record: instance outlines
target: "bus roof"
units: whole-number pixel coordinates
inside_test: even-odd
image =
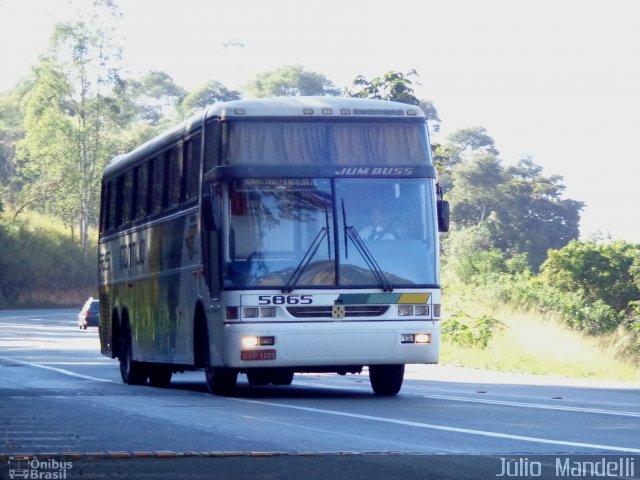
[[[298,97],[287,97],[247,99],[215,104],[208,108],[206,116],[218,116],[222,118],[237,117],[268,117],[272,116],[293,117],[341,117],[350,116],[383,117],[397,116],[424,117],[422,110],[416,106],[396,102],[368,99],[345,97],[310,97],[300,96]]]
[[[164,146],[176,140],[203,122],[206,118],[235,119],[256,117],[321,118],[329,120],[333,118],[413,118],[425,121],[425,115],[420,107],[403,103],[380,100],[345,97],[317,96],[299,96],[297,97],[282,97],[251,99],[245,99],[214,104],[162,133],[128,153],[119,155],[112,159],[105,168],[103,175],[110,175],[136,162],[141,158],[157,150],[162,150]]]

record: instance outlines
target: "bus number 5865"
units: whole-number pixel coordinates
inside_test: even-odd
[[[307,305],[313,303],[313,299],[312,295],[259,295],[259,305]]]

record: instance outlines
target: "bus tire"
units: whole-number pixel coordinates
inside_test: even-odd
[[[268,385],[271,381],[271,376],[267,373],[263,371],[259,370],[253,370],[246,373],[249,385],[254,386],[261,386]]]
[[[405,366],[403,363],[399,365],[373,365],[369,366],[369,376],[372,389],[376,395],[387,396],[392,396],[397,394],[400,390],[403,382]]]
[[[276,385],[286,386],[290,385],[293,381],[294,375],[294,371],[286,369],[281,370],[277,370],[273,373],[272,380],[273,384]]]
[[[132,358],[132,345],[131,334],[129,328],[126,328],[122,337],[121,338],[122,343],[119,356],[120,368],[121,377],[124,383],[130,385],[144,385],[147,381],[147,372],[144,363],[135,361]]]
[[[163,366],[151,366],[149,373],[149,381],[152,386],[159,388],[164,388],[168,387],[171,381],[172,376],[173,372],[170,368]]]
[[[226,396],[233,394],[236,386],[238,372],[234,369],[219,367],[214,367],[208,364],[205,368],[205,375],[207,387],[212,394]]]

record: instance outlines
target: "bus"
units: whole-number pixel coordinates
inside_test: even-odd
[[[112,159],[103,171],[99,235],[99,296],[101,312],[99,331],[102,354],[119,361],[121,377],[126,384],[168,386],[174,373],[203,368],[207,387],[213,394],[230,395],[236,390],[238,375],[245,374],[249,385],[291,385],[295,373],[318,372],[345,374],[367,371],[373,391],[379,395],[396,395],[402,387],[405,365],[437,363],[439,358],[441,305],[438,232],[448,230],[448,203],[442,199],[431,157],[426,117],[417,106],[379,100],[333,97],[286,97],[217,103],[130,152]]]

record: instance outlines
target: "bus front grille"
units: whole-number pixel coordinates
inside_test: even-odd
[[[299,307],[287,307],[287,311],[293,316],[297,318],[332,318],[332,306],[301,306]],[[345,306],[345,318],[362,317],[376,317],[384,315],[387,311],[389,307],[388,305],[352,305],[350,306]]]

